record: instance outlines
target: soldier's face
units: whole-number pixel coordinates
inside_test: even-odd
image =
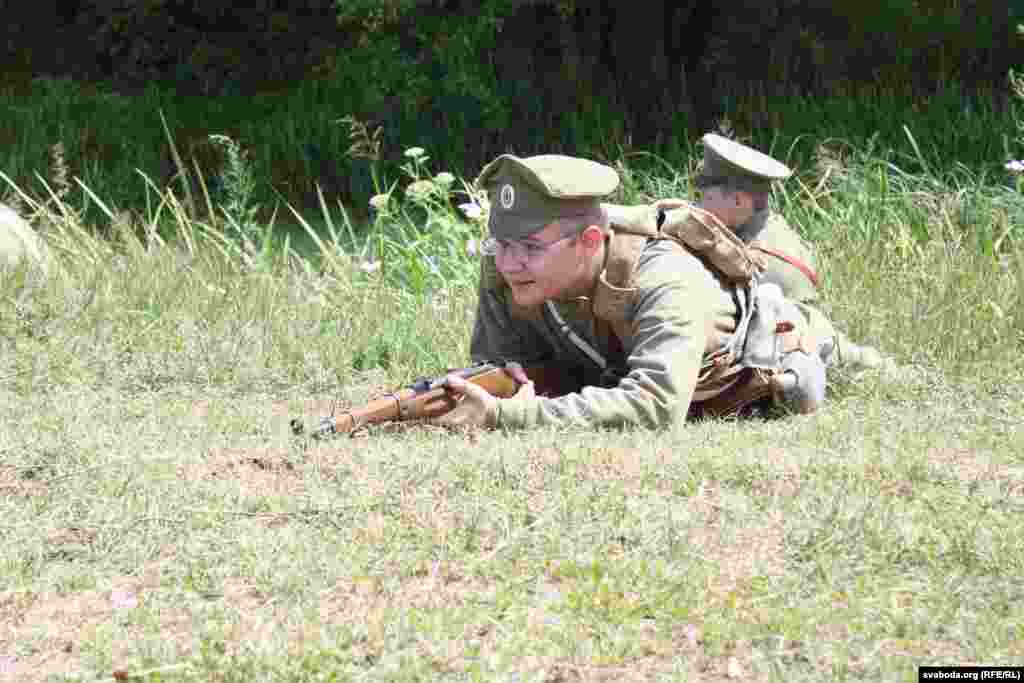
[[[703,190],[700,206],[713,214],[729,227],[737,227],[746,223],[754,215],[753,198],[751,194],[743,191],[727,189],[719,186],[712,186]]]
[[[495,256],[496,267],[508,285],[515,302],[520,305],[538,305],[547,300],[561,298],[579,289],[587,271],[579,237],[565,237],[557,223],[552,223],[513,247],[500,248]]]

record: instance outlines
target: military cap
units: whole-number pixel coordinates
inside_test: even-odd
[[[769,156],[735,141],[713,133],[708,133],[702,137],[705,151],[703,169],[696,182],[698,187],[706,187],[714,185],[724,185],[751,192],[768,192],[773,181],[787,178],[793,173],[787,166]]]
[[[615,190],[619,183],[619,177],[615,170],[605,165],[585,159],[560,155],[541,155],[521,158],[505,153],[484,167],[477,179],[476,186],[487,190],[490,207],[488,227],[491,236],[498,239],[516,240],[525,238],[557,220],[587,215],[599,206],[601,199]]]

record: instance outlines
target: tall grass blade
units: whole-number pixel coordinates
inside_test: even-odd
[[[173,160],[177,169],[177,176],[181,182],[185,199],[185,205],[188,210],[190,216],[195,216],[195,205],[191,195],[190,178],[187,169],[182,160],[162,109],[158,111]]]

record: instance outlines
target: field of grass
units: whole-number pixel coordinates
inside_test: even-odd
[[[425,425],[386,425],[322,443],[291,436],[289,418],[315,418],[466,361],[480,224],[454,212],[462,181],[432,174],[424,154],[408,154],[400,181],[367,225],[357,227],[343,209],[324,198],[316,210],[279,213],[305,240],[301,253],[288,249],[252,214],[244,158],[225,180],[221,207],[200,220],[158,183],[149,186],[148,203],[122,214],[86,182],[64,195],[51,173],[52,194],[21,182],[4,183],[48,243],[58,265],[45,280],[23,267],[0,275],[0,680],[220,680],[722,681],[916,680],[920,664],[1024,664],[1024,252],[1021,231],[1024,203],[1012,176],[995,178],[921,154],[911,172],[885,149],[822,143],[816,169],[787,184],[774,201],[820,249],[826,301],[842,329],[892,354],[904,369],[896,375],[835,373],[823,412],[768,421],[708,421],[654,433],[640,430],[454,434]],[[626,163],[622,202],[689,193],[686,163],[640,172]],[[108,214],[102,231],[84,220],[85,205]]]

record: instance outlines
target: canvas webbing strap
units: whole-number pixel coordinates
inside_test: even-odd
[[[603,370],[607,368],[607,361],[596,349],[574,331],[560,314],[550,300],[545,302],[545,306],[563,335],[575,346]]]

